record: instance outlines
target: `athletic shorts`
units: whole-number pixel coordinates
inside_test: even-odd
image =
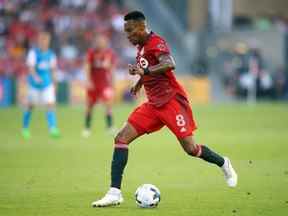
[[[130,115],[127,121],[135,128],[139,135],[146,133],[151,133],[161,129],[163,126],[167,126],[175,135],[179,139],[184,138],[188,136],[193,135],[193,131],[197,129],[196,124],[193,118],[192,110],[188,101],[185,97],[177,95],[167,103],[160,107],[156,107],[148,103],[149,102],[144,103],[135,109]]]
[[[106,88],[97,89],[87,90],[87,100],[88,104],[93,105],[98,102],[100,102],[98,101],[107,102],[113,99],[114,95],[114,91],[112,87],[104,87]]]
[[[38,89],[31,86],[28,86],[28,102],[36,105],[37,104],[45,104],[43,105],[50,104],[54,104],[56,100],[55,91],[54,85],[50,85],[43,89]]]

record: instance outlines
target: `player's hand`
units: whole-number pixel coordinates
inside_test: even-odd
[[[137,75],[137,74],[141,76],[144,75],[144,70],[140,67],[136,65],[128,64],[128,70],[130,75]]]
[[[135,70],[136,66],[131,64],[128,64],[128,71],[130,75],[135,75]]]

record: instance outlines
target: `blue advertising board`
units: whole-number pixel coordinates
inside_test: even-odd
[[[12,105],[13,101],[13,81],[12,79],[7,77],[8,76],[0,76],[0,107],[6,107]]]

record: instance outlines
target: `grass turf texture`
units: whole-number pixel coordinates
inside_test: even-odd
[[[94,209],[90,207],[90,203],[103,195],[107,191],[110,181],[110,164],[113,147],[113,138],[106,133],[104,125],[103,109],[96,108],[93,120],[93,135],[86,140],[80,136],[83,124],[83,108],[59,107],[57,112],[59,124],[62,134],[61,138],[53,139],[49,137],[46,126],[45,115],[41,110],[37,110],[32,117],[31,139],[27,141],[22,138],[20,132],[21,112],[18,108],[0,109],[0,215],[10,216],[15,215],[29,216],[36,215],[46,216],[123,215],[161,215],[165,216],[182,215],[213,216],[218,215],[265,216],[272,215],[283,216],[288,214],[288,121],[287,104],[261,104],[254,107],[250,107],[243,104],[231,105],[195,106],[194,112],[199,128],[195,134],[197,139],[201,143],[206,143],[210,148],[230,157],[239,175],[239,186],[235,189],[228,188],[219,169],[202,161],[185,155],[175,138],[167,129],[163,129],[159,132],[137,139],[130,147],[130,155],[124,178],[123,191],[125,202],[117,207]],[[134,193],[137,187],[144,183],[153,183],[161,190],[161,201],[157,209],[140,209],[135,206]],[[115,107],[116,123],[119,128],[126,119],[133,106],[122,106]]]

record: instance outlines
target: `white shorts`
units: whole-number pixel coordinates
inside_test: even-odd
[[[28,87],[28,102],[34,104],[45,104],[43,105],[50,104],[54,104],[56,100],[55,93],[55,89],[53,85],[49,85],[49,86],[43,89],[39,89],[29,86]]]

